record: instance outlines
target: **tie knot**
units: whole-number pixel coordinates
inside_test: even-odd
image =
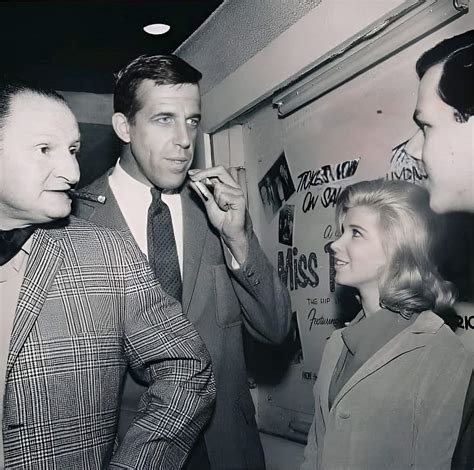
[[[148,211],[149,217],[154,215],[159,214],[164,210],[169,211],[168,207],[161,197],[162,193],[162,189],[153,187],[151,189],[152,200],[149,207],[149,213]]]
[[[151,190],[152,200],[153,202],[161,200],[162,190],[162,189],[154,187],[152,187]]]

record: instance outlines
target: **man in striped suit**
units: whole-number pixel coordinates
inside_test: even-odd
[[[80,177],[76,157],[80,142],[77,122],[62,97],[53,91],[16,81],[0,79],[0,410],[3,427],[0,444],[0,468],[17,469],[177,469],[181,467],[199,432],[211,415],[215,392],[215,386],[208,353],[196,331],[182,314],[181,306],[161,289],[143,256],[130,235],[73,218],[66,219],[71,210],[70,191]],[[142,397],[141,410],[118,447],[114,448],[120,394],[127,365],[150,386]]]

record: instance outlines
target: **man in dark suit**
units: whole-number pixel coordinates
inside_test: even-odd
[[[290,310],[289,294],[263,252],[253,231],[242,189],[223,167],[190,171],[200,116],[199,72],[175,55],[139,57],[123,68],[115,80],[113,127],[124,144],[118,163],[112,170],[84,189],[88,192],[106,197],[105,204],[82,201],[77,208],[78,215],[111,227],[128,228],[149,260],[162,284],[170,283],[166,276],[173,268],[176,278],[169,289],[182,301],[184,312],[196,328],[210,352],[216,374],[217,400],[214,415],[191,454],[186,469],[264,469],[264,459],[254,416],[255,411],[249,391],[244,358],[242,335],[243,326],[258,340],[269,343],[279,343],[286,337],[290,326]],[[159,229],[163,233],[172,228],[174,260],[157,267],[161,260],[159,237],[150,221],[157,194],[167,205],[158,211],[170,212],[171,220]],[[122,405],[121,434],[125,431],[135,415],[141,389],[132,377],[128,377]]]
[[[211,415],[215,391],[209,356],[198,334],[182,313],[180,305],[162,290],[131,236],[75,218],[67,219],[71,209],[70,191],[80,177],[76,159],[80,138],[77,122],[63,98],[53,91],[22,82],[0,78],[0,415],[3,431],[0,435],[0,468],[29,470],[38,469],[180,469],[201,429]],[[122,385],[128,364],[149,386],[141,402],[141,411],[118,446],[114,449]]]
[[[413,117],[419,129],[406,146],[407,153],[414,157],[423,161],[428,177],[427,187],[430,193],[430,204],[434,211],[441,213],[456,211],[474,213],[474,30],[470,30],[440,42],[421,56],[416,65],[416,70],[420,80],[416,107]],[[474,469],[474,373],[473,373],[465,402],[462,422],[458,441],[452,461],[452,470]],[[457,332],[467,349],[474,354],[474,330],[458,328]],[[474,307],[472,303],[460,302],[454,305],[459,319],[470,318],[474,315]]]

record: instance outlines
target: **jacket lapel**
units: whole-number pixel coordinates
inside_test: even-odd
[[[429,310],[421,313],[415,322],[393,338],[374,355],[359,369],[354,374],[341,389],[333,404],[333,408],[339,403],[344,396],[360,382],[377,370],[383,367],[394,359],[413,350],[425,347],[430,338],[430,335],[436,333],[444,323],[442,319]]]
[[[33,236],[31,251],[28,260],[25,274],[20,291],[10,342],[9,354],[7,366],[7,376],[33,327],[49,292],[52,283],[63,261],[64,254],[63,251],[52,237],[48,236],[47,231],[43,229],[38,229]]]
[[[183,219],[183,294],[182,302],[183,306],[183,310],[187,315],[193,293],[195,289],[197,278],[208,230],[207,216],[204,214],[197,197],[189,186],[186,185],[181,192]]]
[[[329,405],[329,390],[335,368],[343,350],[344,344],[341,334],[341,330],[337,330],[337,333],[329,338],[320,367],[320,371],[318,374],[318,382],[321,410],[325,423],[330,412]],[[358,323],[364,316],[362,309],[349,324],[350,325]],[[324,371],[330,371],[327,373],[321,373]]]
[[[105,196],[106,200],[104,204],[98,202],[80,201],[80,217],[85,219],[117,229],[129,228],[126,222],[110,187],[108,182],[108,178],[112,170],[111,170],[87,187],[87,191],[99,195]]]
[[[330,338],[327,344],[328,349],[325,353],[324,363],[322,362],[320,366],[320,371],[318,377],[319,384],[318,382],[320,401],[320,407],[324,422],[326,424],[329,413],[329,389],[333,374],[340,356],[343,350],[344,343],[339,331],[338,334]],[[329,371],[329,373],[320,373],[323,371]]]

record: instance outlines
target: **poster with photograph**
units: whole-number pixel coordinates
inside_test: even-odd
[[[264,211],[267,221],[270,221],[282,206],[282,203],[290,198],[295,191],[295,187],[284,151],[281,154],[269,170],[260,181],[258,184],[261,200],[264,207]]]
[[[280,210],[279,217],[279,243],[291,246],[293,245],[293,235],[294,221],[294,217],[295,205],[286,205]]]

